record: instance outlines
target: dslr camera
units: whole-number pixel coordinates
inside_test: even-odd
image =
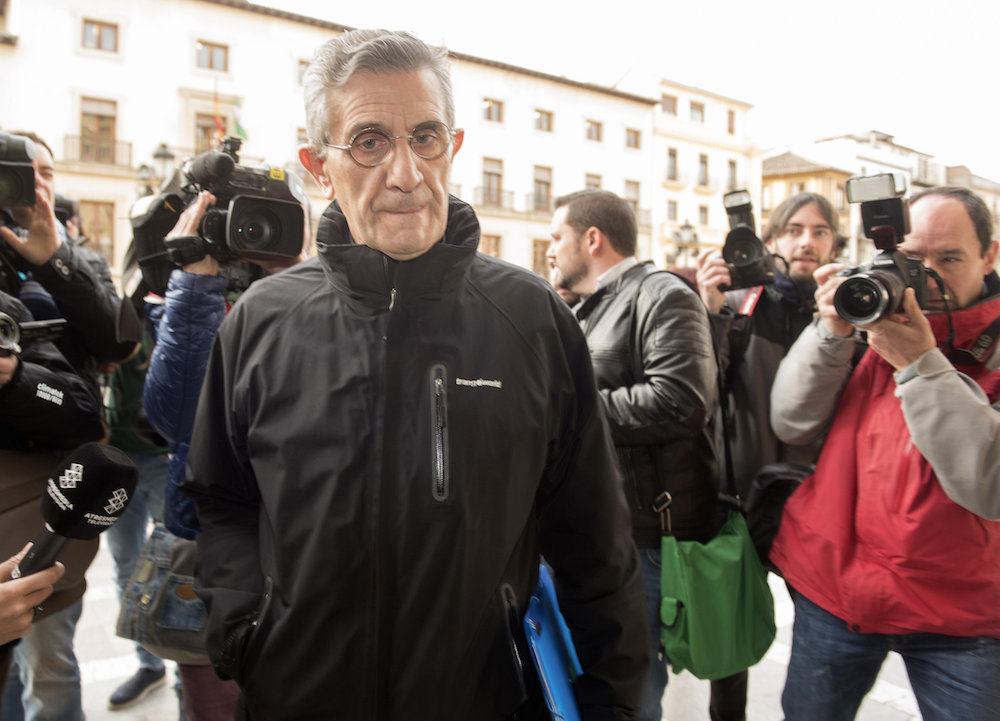
[[[775,277],[775,266],[774,259],[756,233],[750,194],[745,190],[734,190],[723,195],[723,203],[727,213],[731,230],[727,235],[722,250],[722,254],[730,272],[731,282],[728,286],[718,286],[721,291],[746,288],[774,283]]]
[[[6,209],[31,206],[35,204],[35,178],[33,162],[36,153],[34,144],[29,138],[0,131],[0,208]]]
[[[305,192],[301,179],[277,166],[251,167],[239,164],[238,151],[242,142],[239,138],[225,137],[218,149],[205,152],[189,160],[162,186],[158,195],[140,199],[132,208],[133,246],[143,279],[151,292],[164,295],[171,271],[176,267],[194,262],[210,254],[216,258],[235,289],[242,290],[255,278],[246,268],[246,261],[297,258],[301,252],[303,241]],[[207,211],[196,236],[185,236],[165,241],[165,237],[173,228],[180,214],[195,198],[202,189],[215,195],[216,205]]]
[[[869,325],[898,311],[907,287],[913,287],[921,308],[926,308],[928,295],[927,273],[921,260],[909,257],[897,249],[897,245],[910,230],[908,202],[902,197],[906,189],[905,178],[892,172],[869,176],[856,176],[846,180],[846,191],[849,202],[860,204],[864,235],[872,240],[879,252],[870,265],[847,269],[840,274],[848,277],[837,289],[834,296],[834,305],[839,317],[852,324]]]

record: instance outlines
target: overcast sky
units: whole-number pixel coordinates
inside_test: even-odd
[[[751,139],[764,148],[875,129],[894,136],[897,143],[934,156],[939,163],[966,165],[975,173],[1000,183],[1000,3],[995,0],[677,0],[620,0],[570,3],[529,0],[419,2],[390,0],[371,3],[318,0],[256,0],[265,4],[354,27],[382,27],[411,30],[427,42],[446,45],[449,49],[589,82],[612,86],[631,72],[629,83],[645,72],[751,103]]]

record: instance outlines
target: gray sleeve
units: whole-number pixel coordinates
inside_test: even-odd
[[[980,387],[967,376],[959,372],[938,349],[927,351],[916,363],[894,374],[898,385],[894,393],[901,401],[905,420],[915,446],[931,465],[942,488],[952,501],[975,514],[991,520],[1000,520],[1000,401],[992,405]]]
[[[821,331],[817,323],[813,323],[802,332],[780,364],[771,389],[771,424],[775,433],[783,442],[793,445],[810,443],[824,434],[827,430],[841,392],[850,373],[855,344],[854,337],[841,338]]]

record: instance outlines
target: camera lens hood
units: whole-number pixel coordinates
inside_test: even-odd
[[[833,303],[838,314],[843,320],[855,325],[865,325],[873,323],[890,314],[894,309],[898,301],[893,283],[887,282],[887,277],[883,274],[875,272],[863,272],[848,277],[836,290]]]

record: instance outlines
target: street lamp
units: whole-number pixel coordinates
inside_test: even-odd
[[[144,197],[153,193],[152,185],[154,172],[152,168],[146,164],[141,164],[137,170],[136,176],[137,180],[137,193],[138,197]]]
[[[157,148],[153,155],[153,172],[156,178],[161,181],[166,179],[167,175],[173,168],[173,164],[175,156],[168,148],[166,143],[161,142]]]
[[[677,231],[674,232],[673,239],[676,250],[674,257],[675,265],[681,265],[678,261],[687,251],[689,258],[696,258],[699,250],[699,240],[696,231],[687,218]],[[682,264],[686,267],[687,263]]]

